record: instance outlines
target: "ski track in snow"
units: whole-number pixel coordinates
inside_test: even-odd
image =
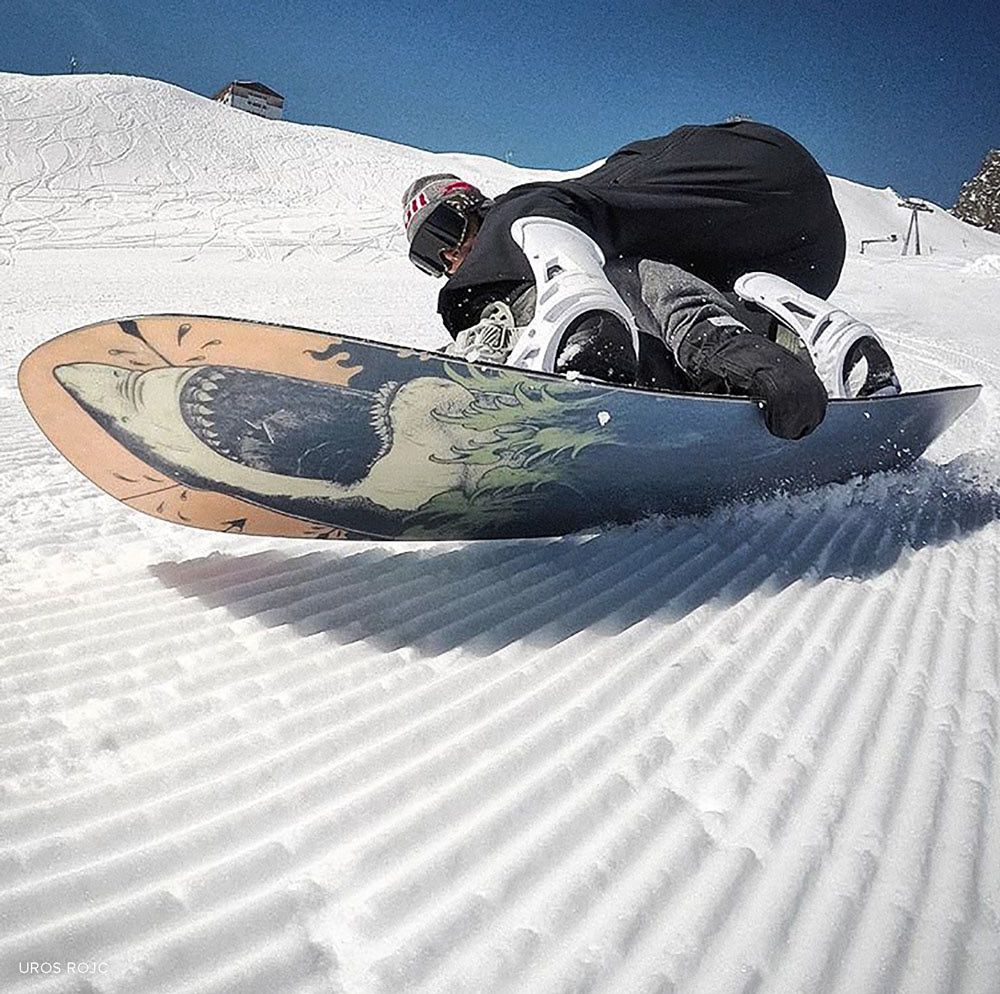
[[[396,225],[397,195],[415,172],[456,168],[498,192],[526,172],[472,156],[439,156],[329,129],[263,122],[144,79],[0,76],[0,325],[3,354],[0,419],[5,464],[0,569],[0,988],[14,992],[268,992],[600,994],[994,992],[1000,989],[1000,779],[997,768],[1000,564],[1000,356],[995,327],[1000,281],[968,262],[998,252],[999,239],[929,214],[927,242],[945,247],[929,259],[850,259],[838,295],[883,333],[909,386],[981,380],[983,397],[914,470],[720,511],[704,519],[659,520],[555,541],[323,545],[192,532],[134,513],[93,488],[46,443],[17,399],[16,364],[36,343],[85,322],[158,310],[227,313],[434,346],[440,341],[428,282],[408,269]],[[843,183],[846,217],[878,218],[884,193]],[[69,976],[68,964],[102,964],[99,975]],[[32,963],[62,965],[60,975],[23,972]]]

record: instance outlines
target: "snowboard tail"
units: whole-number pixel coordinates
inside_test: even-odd
[[[19,370],[19,389],[33,417],[56,448],[97,486],[135,509],[181,524],[225,532],[309,538],[466,539],[551,536],[655,514],[697,514],[729,501],[803,489],[909,465],[974,402],[981,388],[975,384],[874,399],[831,401],[824,423],[806,439],[790,442],[767,433],[757,404],[748,399],[646,391],[458,360],[347,336],[224,318],[158,315],[95,324],[57,337],[29,354]]]

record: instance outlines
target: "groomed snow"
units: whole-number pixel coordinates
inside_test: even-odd
[[[833,180],[852,239],[837,299],[882,332],[908,389],[978,380],[983,397],[914,470],[723,511],[707,519],[663,520],[555,541],[411,545],[302,543],[193,532],[132,512],[91,486],[48,445],[17,398],[15,368],[29,349],[60,332],[102,319],[160,311],[229,314],[434,347],[444,341],[434,313],[436,285],[407,264],[397,218],[400,192],[419,173],[455,169],[495,193],[537,174],[473,155],[437,155],[329,128],[262,121],[159,82],[115,76],[39,77],[0,74],[0,497],[0,989],[6,992],[374,994],[746,994],[1000,991],[1000,777],[997,761],[1000,642],[1000,239],[935,210],[921,216],[924,256],[859,241],[907,231],[896,194]]]

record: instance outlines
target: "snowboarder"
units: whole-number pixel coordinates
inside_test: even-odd
[[[474,186],[449,173],[420,177],[404,193],[404,218],[411,260],[424,272],[447,277],[437,308],[455,342],[448,350],[464,357],[653,388],[745,395],[761,400],[768,430],[784,438],[800,438],[824,419],[827,397],[899,392],[891,361],[871,328],[825,302],[839,278],[845,255],[845,231],[826,175],[807,150],[778,129],[751,121],[718,124],[682,126],[664,137],[635,142],[615,152],[602,166],[577,179],[526,184],[492,200]],[[798,354],[775,341],[779,321],[797,334]]]

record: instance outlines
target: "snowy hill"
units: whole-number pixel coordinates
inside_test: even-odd
[[[34,77],[0,74],[0,94],[14,113],[6,113],[0,126],[0,139],[8,153],[1,180],[9,190],[3,218],[7,251],[57,245],[91,245],[105,237],[136,246],[163,244],[236,248],[250,257],[278,258],[295,251],[327,251],[334,258],[360,252],[371,261],[399,249],[400,197],[414,175],[440,168],[443,161],[486,186],[505,188],[521,180],[525,171],[480,156],[438,156],[378,139],[327,128],[266,121],[158,81],[118,76]]]
[[[892,233],[898,236],[898,244],[875,244],[865,250],[882,258],[898,255],[903,245],[912,213],[898,206],[903,199],[891,187],[878,191],[844,179],[832,178],[834,193],[848,232],[850,251],[858,253],[861,239],[879,238]],[[963,258],[974,258],[983,254],[995,254],[1000,246],[996,235],[961,221],[941,207],[921,201],[932,210],[918,214],[922,253],[939,254]],[[910,245],[909,252],[915,252],[915,240]]]
[[[434,346],[444,337],[433,314],[436,285],[406,263],[397,215],[400,192],[418,172],[457,170],[493,193],[540,175],[480,156],[435,154],[329,128],[263,121],[160,82],[126,77],[0,77],[0,431],[4,470],[0,498],[0,990],[83,994],[398,994],[469,991],[518,994],[985,993],[1000,990],[1000,594],[1000,239],[937,210],[921,217],[925,256],[904,258],[888,243],[858,255],[859,240],[907,230],[895,193],[834,179],[851,249],[837,297],[881,330],[909,389],[965,380],[985,383],[981,400],[913,469],[694,519],[659,521],[551,542],[316,545],[193,532],[133,513],[90,486],[49,447],[17,399],[15,367],[28,350],[57,333],[98,319],[157,311],[234,314]]]
[[[93,245],[104,236],[136,246],[163,244],[235,247],[252,257],[279,258],[298,251],[326,252],[334,258],[357,252],[372,261],[400,252],[399,198],[412,178],[424,172],[452,168],[495,195],[520,182],[567,174],[527,170],[481,156],[435,154],[336,129],[262,120],[157,80],[114,76],[34,77],[0,74],[0,92],[11,112],[0,123],[0,137],[7,152],[1,181],[8,192],[2,217],[6,250],[59,245]],[[898,209],[896,194],[834,179],[835,192],[855,248],[858,239],[905,231],[910,215]],[[1000,238],[972,227],[939,209],[922,219],[930,251],[966,256],[1000,251]]]

